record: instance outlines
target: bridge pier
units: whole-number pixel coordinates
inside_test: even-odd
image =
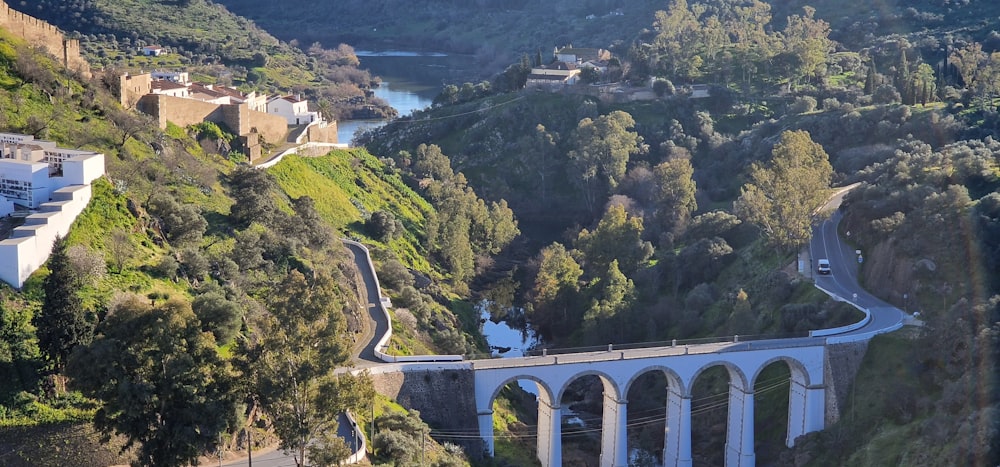
[[[671,386],[667,388],[667,406],[663,460],[665,466],[684,467],[691,467],[693,462],[691,448],[691,396],[680,393],[678,388]]]
[[[493,415],[493,410],[480,410],[478,413],[478,424],[480,436],[482,437],[484,444],[485,450],[491,458],[494,454],[494,438]]]
[[[793,447],[797,437],[807,433],[823,430],[825,421],[825,388],[820,385],[808,385],[805,381],[793,378],[790,384],[788,420],[788,428],[786,440],[786,447]]]
[[[628,467],[627,426],[627,400],[618,400],[615,395],[605,391],[603,404],[602,427],[602,434],[600,467]]]
[[[539,461],[543,467],[558,467],[562,466],[561,453],[561,407],[558,405],[550,405],[548,401],[540,397],[538,398],[538,420],[537,453]]]
[[[728,422],[725,463],[727,467],[753,467],[755,463],[754,440],[754,392],[743,388],[731,383],[730,389]]]

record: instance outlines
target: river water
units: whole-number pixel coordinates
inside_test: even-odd
[[[373,91],[376,96],[385,100],[403,116],[430,106],[446,84],[458,84],[475,79],[476,71],[470,64],[474,61],[468,56],[447,54],[398,51],[355,51],[360,63],[359,68],[366,69],[382,79],[382,85]],[[338,122],[338,141],[349,144],[357,130],[380,126],[386,122],[383,120],[349,120]]]

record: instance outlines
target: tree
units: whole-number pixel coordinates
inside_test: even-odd
[[[455,175],[450,165],[450,161],[447,156],[443,154],[440,147],[436,145],[431,145],[421,144],[417,148],[413,170],[415,175],[419,177],[430,178],[436,180],[447,180]]]
[[[38,344],[40,350],[55,372],[61,372],[64,368],[67,359],[74,348],[79,345],[86,345],[91,342],[96,322],[96,316],[84,308],[82,299],[77,295],[81,284],[81,279],[74,271],[68,257],[65,239],[57,238],[53,247],[53,251],[48,262],[50,273],[45,279],[42,286],[45,295],[41,310],[33,319],[33,323],[37,329]]]
[[[625,276],[618,267],[618,260],[613,260],[609,265],[607,271],[596,284],[597,292],[597,297],[592,300],[591,304],[584,317],[585,324],[598,338],[605,337],[609,338],[614,337],[623,339],[623,326],[609,326],[611,320],[615,317],[631,303],[635,288],[633,282]],[[610,334],[611,329],[617,329],[617,335]]]
[[[224,294],[220,291],[209,291],[194,298],[191,305],[202,326],[202,330],[213,334],[217,343],[225,345],[232,341],[239,331],[242,324],[243,312],[237,303],[227,300]]]
[[[558,330],[568,331],[576,327],[569,320],[569,312],[578,308],[573,306],[575,297],[579,290],[579,280],[583,273],[582,269],[562,244],[554,243],[540,250],[537,258],[538,270],[532,290],[528,316],[532,325],[541,332],[554,332]]]
[[[701,27],[695,14],[689,7],[686,0],[673,0],[666,11],[656,11],[654,25],[658,32],[653,44],[653,54],[651,58],[653,67],[666,73],[670,79],[677,78],[688,81],[700,74],[700,67],[702,59],[698,54],[701,45],[700,36]]]
[[[401,224],[390,211],[380,210],[373,213],[370,218],[366,221],[366,231],[376,239],[383,242],[387,242],[396,237],[398,232],[402,231],[403,228]]]
[[[779,142],[772,151],[772,160],[766,166],[759,163],[753,163],[749,176],[750,181],[742,187],[740,197],[735,204],[737,214],[744,220],[758,226],[770,245],[782,252],[805,244],[810,237],[813,212],[825,202],[832,175],[832,168],[827,154],[818,143],[813,142],[807,131],[784,131]]]
[[[338,414],[348,408],[356,407],[367,393],[357,389],[365,385],[356,377],[348,375],[334,376],[333,369],[345,365],[349,357],[342,294],[333,278],[323,271],[315,271],[314,278],[309,280],[297,270],[292,270],[271,293],[266,313],[257,317],[248,356],[257,378],[256,388],[262,406],[272,420],[275,432],[281,441],[281,448],[293,452],[297,465],[303,465],[307,449],[312,441],[320,439],[321,433],[336,432]]]
[[[658,188],[655,195],[657,209],[656,214],[665,232],[672,232],[685,226],[691,215],[697,208],[697,202],[695,196],[697,189],[693,176],[694,170],[689,160],[685,158],[675,158],[657,165],[653,170]]]
[[[111,237],[107,239],[107,247],[115,266],[119,273],[123,272],[124,268],[129,260],[134,256],[134,245],[128,232],[122,228],[116,227],[111,233]]]
[[[243,227],[249,226],[253,222],[258,222],[265,225],[270,225],[278,210],[275,202],[274,195],[276,184],[272,176],[265,171],[256,169],[252,167],[239,167],[230,175],[231,185],[231,196],[235,199],[230,211],[230,216],[236,225]]]
[[[181,244],[195,244],[200,242],[208,224],[202,215],[198,206],[191,204],[180,205],[170,194],[159,192],[151,196],[148,205],[149,212],[160,219],[162,228],[168,240]]]
[[[629,216],[622,205],[611,205],[607,210],[595,229],[591,231],[584,229],[580,232],[576,241],[576,246],[581,252],[588,272],[599,274],[604,273],[613,261],[620,265],[620,269],[630,274],[635,271],[652,255],[653,249],[649,242],[642,240],[643,222],[641,217]]]
[[[794,15],[789,17],[783,33],[785,52],[792,57],[789,81],[789,89],[793,88],[793,83],[819,75],[828,58],[832,43],[829,37],[830,29],[829,24],[822,20],[814,18],[815,9],[806,5],[804,16]]]
[[[574,148],[568,153],[577,183],[581,186],[587,208],[593,211],[597,205],[596,199],[599,193],[606,193],[608,189],[616,187],[625,174],[630,155],[641,153],[643,139],[635,132],[629,130],[635,126],[635,122],[631,115],[623,111],[613,111],[594,120],[587,118],[580,121],[574,133]]]
[[[98,326],[96,339],[91,345],[78,347],[70,358],[67,370],[74,383],[84,394],[102,402],[94,417],[94,425],[106,434],[119,433],[127,436],[126,448],[139,444],[136,454],[138,465],[179,466],[189,465],[217,443],[219,435],[235,425],[236,405],[235,378],[229,363],[221,359],[211,333],[202,332],[200,324],[187,303],[173,300],[154,307],[141,297],[132,295],[112,307],[107,319]]]
[[[118,139],[114,142],[120,151],[122,150],[129,139],[150,131],[154,128],[152,120],[149,116],[113,105],[106,105],[108,119],[117,132]]]

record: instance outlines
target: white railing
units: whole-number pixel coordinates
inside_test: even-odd
[[[353,428],[356,438],[360,442],[356,450],[346,461],[347,464],[355,464],[366,458],[367,448],[367,443],[365,435],[363,431],[350,411],[346,411],[346,415]]]
[[[819,337],[847,333],[861,328],[868,324],[872,318],[870,311],[833,293],[817,284],[813,284],[817,288],[836,300],[849,303],[856,308],[864,313],[864,318],[857,322],[849,325],[833,328],[814,330],[809,331],[809,337]]]

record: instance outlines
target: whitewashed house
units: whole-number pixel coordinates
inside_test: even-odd
[[[157,45],[149,45],[141,48],[141,53],[146,56],[160,56],[165,52],[163,48]]]
[[[267,113],[281,116],[285,118],[289,125],[299,125],[322,121],[322,118],[319,112],[313,112],[308,110],[308,101],[296,96],[283,96],[281,97],[275,97],[267,101]]]

